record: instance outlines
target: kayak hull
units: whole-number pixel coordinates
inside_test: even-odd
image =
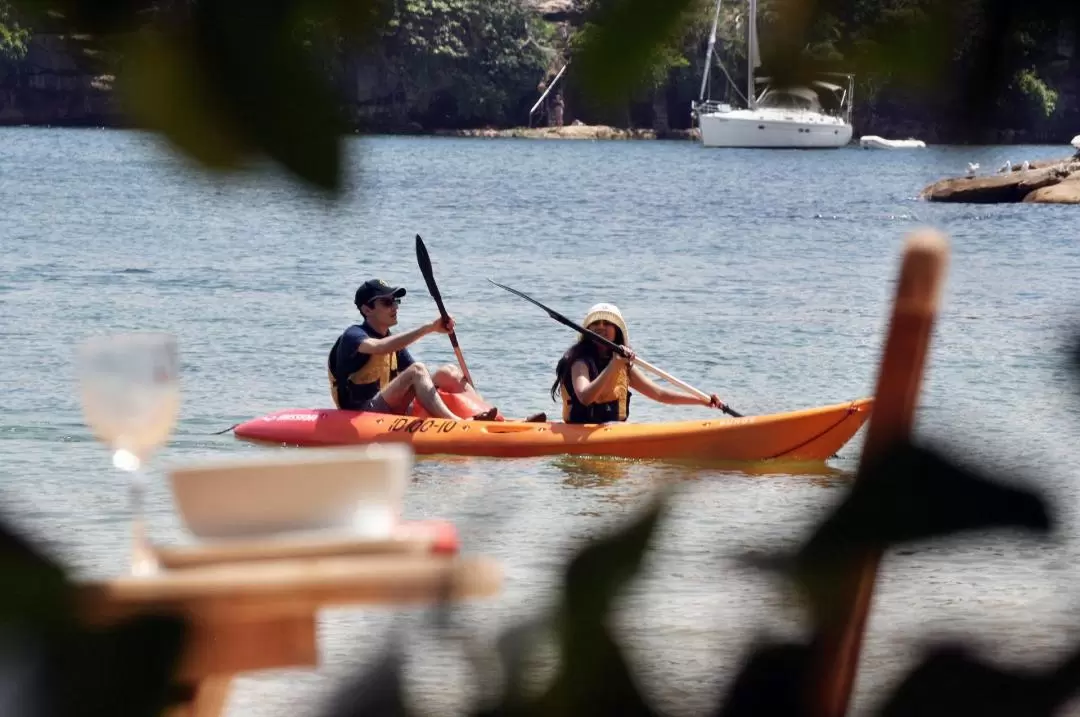
[[[272,413],[236,425],[234,435],[248,441],[305,447],[354,445],[378,442],[406,442],[420,455],[441,454],[494,457],[529,457],[564,454],[649,459],[671,459],[824,461],[833,455],[854,436],[871,415],[872,397],[832,405],[768,415],[657,423],[576,424],[454,420],[329,409],[289,409]]]

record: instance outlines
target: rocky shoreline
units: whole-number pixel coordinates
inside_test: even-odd
[[[1012,167],[987,176],[970,176],[942,179],[924,188],[919,195],[921,199],[937,202],[982,203],[1019,203],[1080,204],[1080,151],[1072,156],[1061,159],[1027,162],[1018,167]]]

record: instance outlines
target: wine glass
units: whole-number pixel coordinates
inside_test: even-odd
[[[133,514],[133,536],[132,575],[146,575],[156,571],[156,561],[146,536],[143,518],[143,497],[145,490],[144,466],[155,451],[167,442],[178,416],[180,402],[178,372],[177,341],[171,334],[152,332],[133,332],[92,337],[78,346],[78,368],[84,417],[96,438],[110,447],[114,467],[130,475],[130,497]]]

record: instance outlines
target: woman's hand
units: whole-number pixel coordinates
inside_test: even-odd
[[[708,406],[711,408],[719,409],[723,409],[725,405],[720,399],[718,395],[714,393],[710,395]]]
[[[635,359],[636,359],[636,355],[633,350],[628,347],[620,345],[620,351],[615,354],[616,360],[621,360],[632,366]]]

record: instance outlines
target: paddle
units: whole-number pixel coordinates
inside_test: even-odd
[[[416,234],[416,248],[417,260],[430,294],[436,302],[440,314],[444,321],[448,320],[448,314],[443,303],[441,295],[434,278],[431,261],[428,252],[420,235]],[[470,385],[474,385],[459,346],[455,331],[450,331],[448,335],[465,379]]]
[[[494,281],[489,278],[489,282],[534,304],[541,308],[552,318],[559,322],[584,334],[588,334],[597,341],[623,356],[628,355],[618,345],[602,336],[569,320],[564,316],[547,307],[521,292]],[[672,376],[637,356],[635,362],[651,372],[695,395],[705,401],[709,401],[711,397],[707,394]],[[736,417],[742,417],[742,415],[725,405],[721,405],[721,410],[729,415]]]

